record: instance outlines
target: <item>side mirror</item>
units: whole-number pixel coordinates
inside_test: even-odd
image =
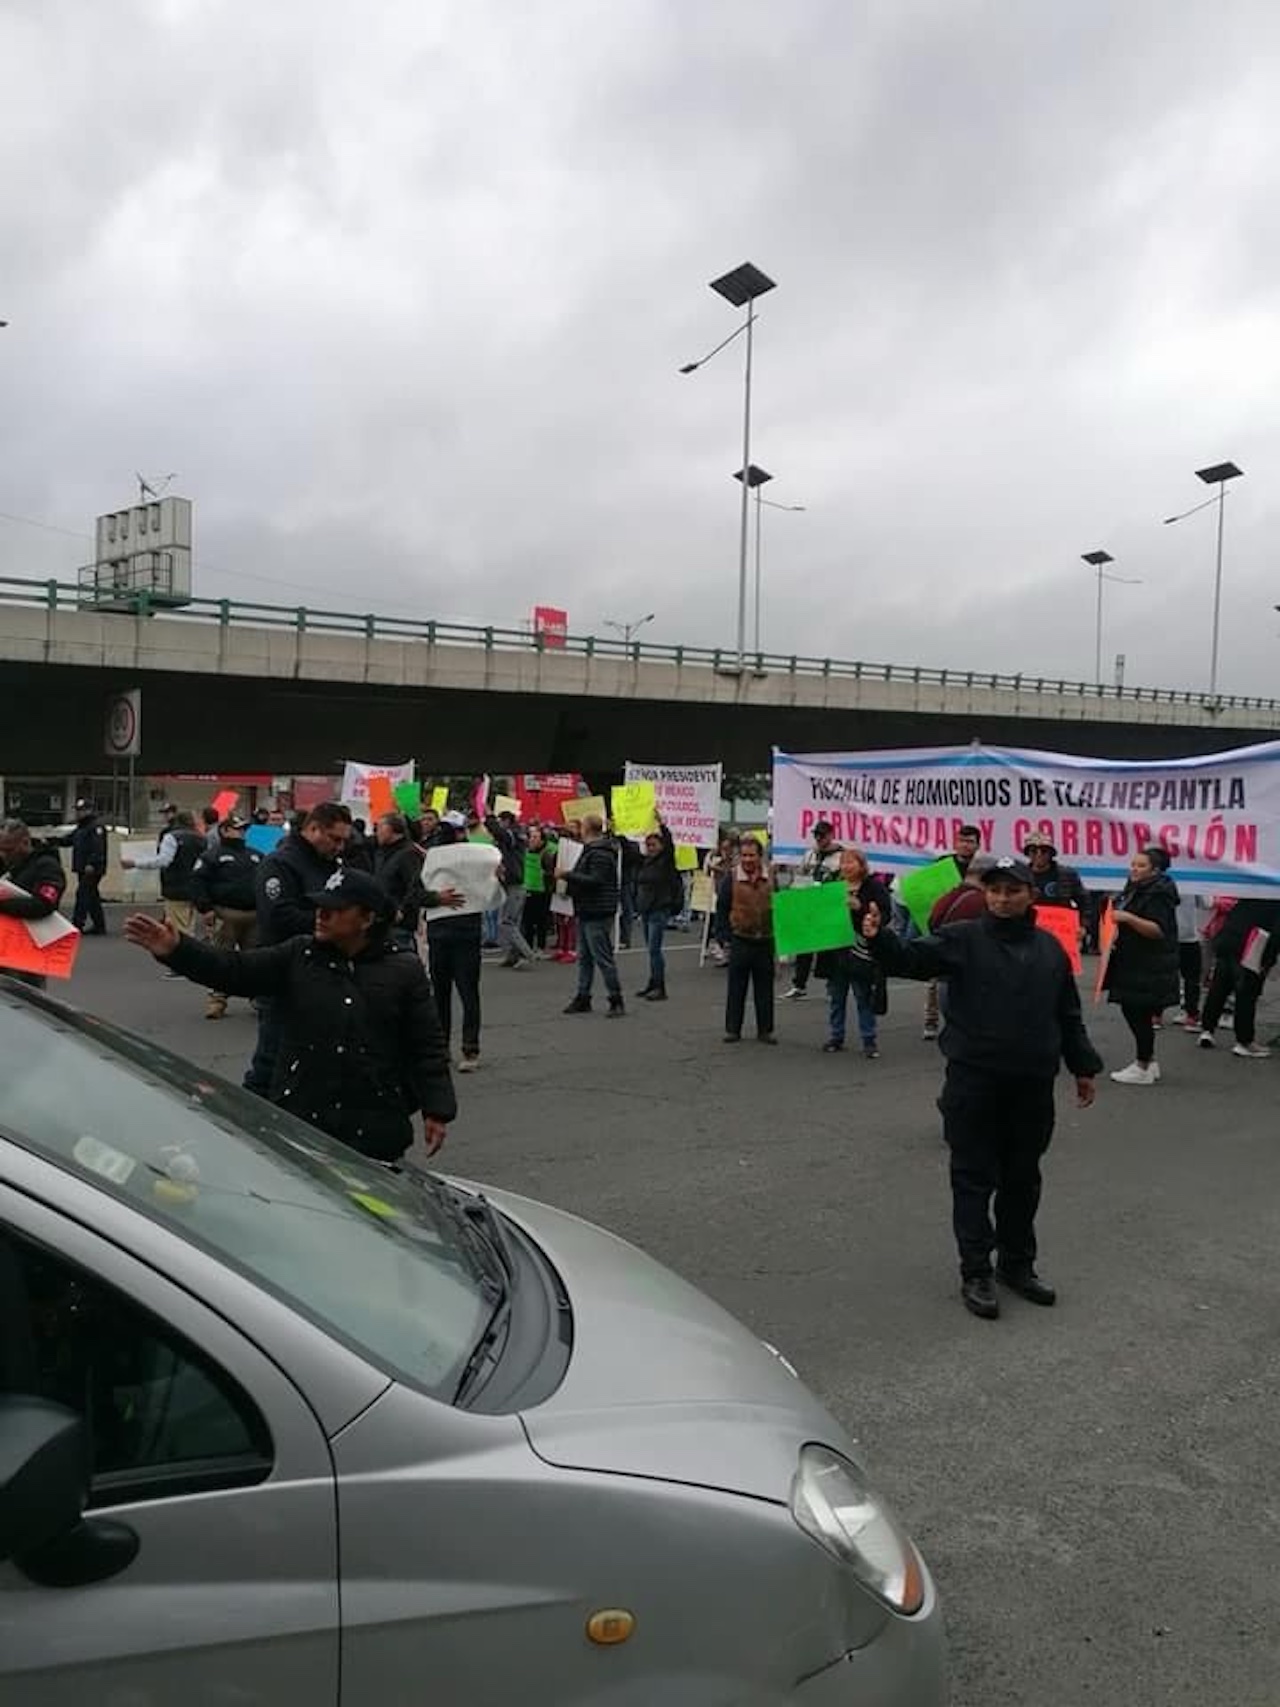
[[[36,1397],[0,1394],[0,1560],[18,1559],[68,1535],[79,1524],[87,1498],[89,1479],[87,1435],[82,1420],[67,1408]]]

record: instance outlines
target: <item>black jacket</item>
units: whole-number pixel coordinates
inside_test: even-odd
[[[654,855],[644,854],[636,873],[637,910],[642,916],[657,911],[679,912],[683,905],[683,883],[675,862],[675,847],[670,831],[665,825],[661,825],[658,832],[661,842],[660,851]]]
[[[264,947],[300,936],[311,937],[314,928],[315,908],[305,897],[322,889],[339,866],[337,861],[320,855],[300,833],[289,833],[258,867],[256,890],[259,943]]]
[[[421,850],[409,839],[404,838],[390,844],[375,846],[373,875],[386,893],[393,908],[396,921],[409,932],[417,929],[420,906],[424,903],[421,876],[423,857]]]
[[[585,844],[577,866],[566,875],[566,884],[577,915],[586,920],[613,919],[619,907],[618,850],[613,839],[606,837]]]
[[[182,828],[175,828],[167,833],[176,841],[176,852],[171,862],[160,870],[160,892],[164,899],[188,902],[193,899],[193,875],[196,864],[204,850],[204,838],[196,832]]]
[[[518,829],[510,829],[491,813],[485,819],[485,827],[492,839],[500,857],[500,880],[504,888],[520,888],[524,886],[524,858],[526,839]]]
[[[214,853],[205,853],[197,863],[192,874],[192,898],[200,912],[221,908],[254,912],[257,902],[257,876],[264,857],[243,842],[222,840]]]
[[[1036,899],[1050,905],[1070,906],[1082,911],[1086,907],[1087,897],[1085,887],[1078,873],[1073,868],[1060,864],[1055,860],[1044,873],[1034,873],[1033,877]]]
[[[1153,1015],[1178,1004],[1181,998],[1177,914],[1179,899],[1176,883],[1162,873],[1139,884],[1130,884],[1123,892],[1116,907],[1158,924],[1162,934],[1157,938],[1146,938],[1124,925],[1119,926],[1106,972],[1105,985],[1109,1000],[1127,1006],[1144,1008]]]
[[[815,974],[820,978],[830,979],[844,971],[861,983],[873,983],[877,968],[869,948],[864,945],[825,950],[818,952],[814,965]],[[888,889],[880,880],[869,875],[860,883],[856,896],[852,897],[850,909],[855,930],[861,938],[860,916],[871,903],[877,905],[882,921],[890,918],[892,903]]]
[[[100,876],[105,873],[108,854],[107,832],[100,820],[95,817],[78,821],[75,828],[69,834],[57,838],[57,846],[71,848],[71,868],[76,875],[83,875],[87,870]]]
[[[33,845],[31,852],[10,869],[0,868],[0,875],[28,893],[21,897],[0,897],[0,915],[35,920],[51,916],[57,909],[65,890],[66,880],[60,857],[53,848],[42,845]]]
[[[885,930],[869,942],[873,957],[889,974],[924,980],[947,979],[946,1015],[940,1043],[947,1060],[996,1077],[1053,1078],[1062,1060],[1075,1077],[1093,1077],[1103,1065],[1085,1030],[1077,987],[1066,953],[1055,939],[1035,926],[1032,914],[1021,920],[999,919],[988,913],[978,920],[942,927],[937,933],[906,943]]]
[[[447,1054],[427,976],[415,953],[380,938],[353,960],[308,936],[245,952],[218,950],[185,935],[168,961],[172,969],[200,984],[234,995],[268,995],[275,1001],[283,1032],[271,1097],[286,1110],[370,1156],[391,1161],[412,1142],[411,1114],[417,1111],[443,1122],[455,1118],[456,1103]]]
[[[1237,960],[1244,951],[1250,932],[1255,929],[1268,932],[1270,936],[1262,957],[1264,970],[1274,964],[1280,949],[1280,902],[1240,898],[1225,915],[1221,929],[1212,940],[1214,955]]]

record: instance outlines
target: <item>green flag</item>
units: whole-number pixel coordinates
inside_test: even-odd
[[[806,887],[779,891],[773,898],[773,918],[777,951],[785,957],[854,945],[855,934],[848,903],[848,885],[841,880]]]
[[[524,887],[530,893],[543,893],[545,889],[545,877],[540,852],[526,852],[524,856]]]
[[[907,909],[913,921],[922,933],[928,933],[930,913],[938,900],[961,882],[960,870],[953,857],[949,855],[910,872],[898,880],[897,895]]]

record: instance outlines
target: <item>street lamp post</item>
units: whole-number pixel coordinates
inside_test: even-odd
[[[685,364],[680,370],[683,375],[695,371],[742,332],[746,331],[742,468],[750,468],[751,408],[755,301],[775,287],[775,282],[749,262],[712,281],[709,287],[735,307],[748,309],[745,323],[700,361]],[[750,491],[745,481],[742,490],[739,549],[739,591],[737,637],[737,672],[740,676],[745,670],[747,609],[749,513]]]
[[[1216,496],[1180,514],[1164,518],[1165,526],[1177,523],[1216,503],[1218,508],[1214,596],[1212,627],[1209,699],[1216,704],[1219,666],[1220,613],[1223,567],[1224,513],[1227,482],[1242,476],[1243,472],[1234,462],[1225,461],[1196,471],[1196,476],[1207,485],[1219,487]]]
[[[754,493],[755,501],[754,627],[753,650],[758,660],[761,652],[762,529],[762,507],[768,507],[791,513],[799,513],[805,510],[805,505],[779,503],[763,498],[763,486],[774,478],[769,472],[754,464],[749,464],[745,470],[745,487]],[[744,470],[740,469],[734,473],[734,479],[744,481]]]
[[[1105,566],[1114,562],[1113,556],[1104,550],[1099,549],[1082,554],[1082,559],[1096,571],[1097,584],[1095,639],[1095,680],[1100,692],[1103,686],[1102,669],[1103,603],[1103,582],[1127,585],[1143,584],[1140,579],[1106,573]]]
[[[635,634],[643,627],[655,619],[655,613],[650,613],[630,621],[622,621],[611,619],[603,619],[603,626],[614,630],[623,635],[624,644],[629,647]]]

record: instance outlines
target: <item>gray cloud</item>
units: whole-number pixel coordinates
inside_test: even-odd
[[[175,470],[197,506],[201,593],[517,624],[538,600],[565,604],[577,631],[654,608],[654,638],[728,644],[734,638],[741,375],[738,345],[688,379],[674,371],[735,324],[705,280],[749,256],[780,281],[761,309],[754,454],[804,515],[765,514],[766,644],[777,650],[1081,677],[1093,668],[1093,585],[1077,554],[1101,543],[1145,585],[1108,592],[1107,653],[1126,652],[1129,680],[1200,686],[1207,676],[1213,516],[1163,529],[1159,518],[1198,500],[1193,468],[1231,455],[1248,471],[1229,503],[1222,681],[1229,690],[1271,692],[1279,621],[1268,553],[1280,443],[1276,419],[1277,128],[1268,73],[1280,44],[1280,16],[1260,0],[1229,0],[1207,19],[1189,0],[1052,9],[1003,3],[689,0],[470,0],[466,7],[387,0],[361,14],[324,0],[5,4],[0,0],[0,139],[11,168],[0,190],[7,253],[1,341],[0,509],[80,529],[130,493],[132,469]],[[56,574],[82,553],[76,540],[0,522],[0,574]]]

